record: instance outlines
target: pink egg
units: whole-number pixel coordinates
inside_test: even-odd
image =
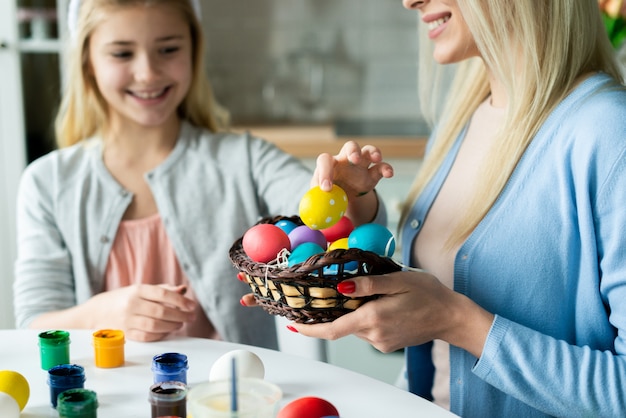
[[[288,235],[291,245],[291,250],[293,250],[299,245],[305,242],[311,242],[317,244],[325,250],[327,247],[327,241],[325,237],[321,231],[312,229],[305,225],[294,228]]]
[[[343,216],[337,223],[330,227],[320,231],[325,235],[327,241],[331,243],[339,239],[348,237],[354,228],[352,221],[348,217]]]
[[[291,245],[288,235],[280,228],[271,224],[259,224],[250,228],[243,236],[242,245],[244,252],[253,260],[260,263],[266,263],[276,259],[278,254],[284,249],[291,251]]]

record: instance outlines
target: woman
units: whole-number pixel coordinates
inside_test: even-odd
[[[626,408],[626,358],[626,230],[626,97],[595,0],[422,0],[403,0],[405,8],[418,11],[437,64],[458,64],[457,76],[431,138],[425,162],[408,197],[402,220],[402,247],[404,263],[417,268],[380,277],[361,277],[340,283],[338,289],[349,296],[384,295],[333,322],[314,325],[292,324],[291,329],[307,336],[336,339],[353,333],[386,353],[406,346],[410,390],[429,398],[433,381],[431,355],[435,366],[434,400],[445,406],[448,398],[451,410],[464,417],[509,416],[620,416]],[[332,178],[332,157],[317,174],[320,179]],[[423,89],[427,103],[433,91]],[[430,78],[421,83],[432,87]]]

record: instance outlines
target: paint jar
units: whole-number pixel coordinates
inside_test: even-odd
[[[98,405],[97,395],[94,391],[85,389],[69,389],[58,395],[58,402],[57,411],[59,415],[59,418],[96,418]]]
[[[186,405],[187,385],[179,381],[170,381],[168,382],[159,382],[152,385],[149,392],[149,401],[151,405],[151,418],[168,417],[176,417],[187,418]]]
[[[74,364],[64,364],[62,365],[54,366],[48,370],[48,382],[50,389],[50,396],[52,407],[57,408],[57,399],[59,394],[69,389],[84,388],[85,376],[84,369],[82,366]]]
[[[55,366],[62,364],[67,364],[70,362],[69,347],[70,343],[69,332],[60,330],[51,330],[49,331],[41,332],[38,337],[39,337],[40,356],[42,369],[47,370]]]
[[[153,357],[152,365],[153,377],[153,383],[173,381],[181,382],[185,384],[187,383],[188,360],[186,354],[174,353],[164,353]]]
[[[125,361],[124,352],[124,345],[125,343],[124,332],[120,330],[103,329],[93,333],[93,342],[95,358],[95,366],[101,368],[113,368],[123,366]]]

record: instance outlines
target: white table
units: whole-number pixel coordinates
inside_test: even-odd
[[[150,417],[150,406],[147,399],[149,387],[152,383],[151,361],[154,355],[169,352],[178,352],[188,355],[189,367],[187,378],[189,387],[208,380],[209,373],[214,361],[226,352],[237,349],[245,349],[256,353],[262,360],[265,366],[265,379],[278,385],[284,391],[281,407],[292,400],[305,396],[315,396],[323,398],[335,405],[343,418],[393,418],[413,417],[446,418],[456,416],[427,401],[384,382],[329,364],[277,351],[242,345],[204,339],[183,338],[151,343],[127,341],[125,347],[125,365],[119,368],[103,369],[95,368],[91,331],[81,330],[69,330],[71,342],[70,351],[70,362],[84,366],[86,378],[85,388],[96,391],[99,403],[98,418]],[[14,370],[25,376],[29,383],[31,392],[27,405],[20,418],[51,417],[58,416],[50,405],[49,387],[46,382],[47,372],[41,369],[38,342],[38,330],[0,330],[0,370]]]

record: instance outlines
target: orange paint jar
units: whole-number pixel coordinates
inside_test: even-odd
[[[124,348],[125,340],[123,331],[119,330],[104,329],[93,333],[93,343],[95,355],[95,366],[101,368],[113,368],[123,366],[125,361],[124,352]]]

